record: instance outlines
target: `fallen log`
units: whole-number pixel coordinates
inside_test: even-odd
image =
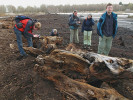
[[[48,44],[46,49],[45,47],[43,50],[32,47],[23,47],[23,48],[26,52],[36,56],[41,55],[45,55],[50,53],[56,48],[57,48],[55,44]]]
[[[77,79],[83,79],[87,78],[87,77],[89,73],[89,69],[88,69],[90,65],[89,61],[86,60],[77,54],[73,54],[73,53],[68,51],[57,49],[53,50],[48,56],[44,56],[43,59],[45,63],[45,65],[49,66],[55,69],[57,69],[63,72],[63,73],[68,75],[74,77],[74,76],[70,75],[73,73],[75,73],[75,77],[76,78],[77,76]],[[39,57],[38,58],[39,60]]]
[[[94,53],[90,53],[92,52],[86,54],[85,53],[84,58],[88,59],[91,63],[91,67],[90,65],[89,70],[91,76],[89,77],[96,77],[96,78],[108,83],[111,86],[116,89],[119,93],[128,98],[131,99],[133,98],[133,71],[132,73],[133,65],[133,60],[123,58],[111,57],[106,56]]]
[[[33,44],[39,45],[35,43],[39,42],[42,43],[43,46],[46,46],[48,44],[62,44],[63,38],[62,37],[52,36],[42,36],[38,38],[34,38],[33,40]]]
[[[99,80],[103,81],[107,83],[115,89],[122,95],[130,99],[132,99],[133,97],[133,74],[132,70],[133,66],[133,60],[127,60],[129,59],[110,57],[106,56],[90,52],[89,53],[85,53],[82,55],[77,54],[69,51],[63,50],[55,49],[48,55],[42,55],[41,57],[37,57],[38,60],[37,61],[40,65],[44,65],[67,76],[75,80],[80,79],[84,80],[84,82],[88,83],[92,83],[96,81]],[[90,84],[92,85],[94,84]]]
[[[45,36],[44,39],[47,40],[47,44],[62,44],[63,38],[62,37],[52,36]]]
[[[57,49],[58,46],[62,44],[63,38],[62,37],[52,36],[40,36],[42,37],[34,38],[33,39],[33,47],[34,47],[41,50],[42,51],[47,52],[45,53],[50,53],[52,50]]]
[[[67,94],[71,96],[75,99],[79,100],[83,99],[87,100],[94,99],[94,98],[98,100],[106,100],[104,99],[109,100],[129,100],[119,94],[118,92],[113,89],[103,89],[97,88],[85,83],[76,81],[68,77],[57,71],[54,71],[56,70],[49,68],[51,67],[43,66],[43,67],[36,64],[34,67],[35,71],[36,71],[44,78],[54,82],[54,83],[56,87],[59,91]],[[79,98],[77,97],[78,95],[79,97]]]
[[[23,47],[23,48],[26,52],[36,56],[38,55],[45,54],[45,52],[36,48],[30,47]]]
[[[85,59],[89,60],[91,63],[90,69],[89,67],[91,73],[90,74],[96,73],[93,75],[100,73],[102,76],[105,76],[103,75],[102,74],[108,73],[109,75],[110,76],[106,78],[107,79],[112,80],[110,79],[114,80],[118,78],[122,78],[122,79],[126,78],[133,79],[133,75],[132,71],[133,65],[133,60],[123,58],[111,57],[106,56],[90,52],[91,53],[88,53],[84,55],[83,55]],[[96,76],[100,79],[105,79],[105,78],[106,77],[102,77],[97,75]],[[106,73],[103,73],[104,72]]]
[[[77,49],[75,45],[76,44],[71,43],[69,44],[68,44],[66,48],[64,49],[73,53],[75,53],[81,56],[86,53],[84,52],[86,51],[80,50],[82,49]]]

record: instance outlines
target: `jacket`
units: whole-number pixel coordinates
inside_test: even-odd
[[[76,16],[75,16],[72,14],[69,19],[69,25],[70,29],[78,29],[78,28],[80,24],[77,23],[78,20],[79,22],[79,18]]]
[[[34,22],[32,20],[28,19],[24,19],[24,20],[19,21],[22,23],[22,26],[23,24],[22,28],[18,28],[16,24],[15,27],[24,34],[26,34],[28,36],[33,37],[33,33],[32,33]]]
[[[103,37],[102,27],[103,27],[106,17],[107,13],[106,11],[100,18],[98,23],[97,24],[97,34],[102,37]],[[117,13],[116,15],[113,11],[112,13],[113,19],[113,33],[112,37],[114,38],[117,32],[118,25],[117,22]]]
[[[95,23],[93,19],[92,18],[88,19],[88,18],[84,20],[82,25],[82,29],[81,32],[84,32],[84,30],[87,31],[92,31],[92,27]]]

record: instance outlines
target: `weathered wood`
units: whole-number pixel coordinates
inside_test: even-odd
[[[92,83],[98,80],[100,80],[106,82],[111,86],[117,90],[120,94],[130,99],[133,98],[133,76],[132,67],[133,69],[133,60],[127,60],[129,59],[110,57],[106,56],[90,52],[88,53],[83,53],[83,55],[76,54],[75,52],[72,52],[64,50],[55,49],[48,55],[47,56],[45,55],[36,58],[37,62],[41,65],[44,65],[49,67],[56,71],[57,70],[60,72],[73,79],[80,80],[82,80],[89,83]]]
[[[38,38],[34,38],[33,40],[33,44],[35,44],[39,42],[42,43],[43,46],[46,46],[48,44],[62,44],[63,38],[62,37],[52,36],[42,36]]]
[[[57,45],[58,45],[62,44],[63,38],[62,37],[52,36],[40,36],[42,37],[34,38],[33,39],[33,46],[36,48],[40,49],[40,50],[45,52],[45,53],[49,54],[52,50],[57,49]]]
[[[44,57],[45,64],[49,66],[50,65],[52,67],[57,68],[62,70],[66,72],[74,71],[86,76],[87,77],[89,70],[90,69],[88,69],[90,65],[89,61],[86,60],[77,54],[74,54],[68,51],[57,49],[56,49],[50,53],[50,55]],[[60,65],[60,68],[59,67]]]
[[[30,47],[23,47],[24,50],[28,53],[35,55],[35,56],[40,55],[45,53],[45,52],[40,50],[36,48]]]
[[[47,44],[62,44],[63,38],[62,37],[52,36],[45,36],[44,39],[47,40]]]
[[[80,50],[82,49],[77,49],[75,45],[76,44],[71,43],[69,44],[68,44],[66,48],[64,49],[73,53],[75,53],[81,56],[86,53],[84,52],[86,51]]]
[[[92,63],[90,67],[89,66],[89,70],[91,77],[96,77],[96,78],[108,83],[111,86],[116,89],[119,93],[128,98],[131,99],[133,98],[133,74],[132,70],[133,66],[133,60],[123,58],[111,57],[106,56],[94,53],[90,53],[92,52],[85,54],[84,57],[90,61]]]
[[[77,97],[77,94],[80,98],[80,99],[84,98],[83,99],[89,100],[93,98],[97,98],[97,100],[106,100],[104,99],[109,100],[129,100],[119,94],[118,92],[113,89],[103,89],[97,88],[85,83],[76,81],[70,78],[55,70],[50,68],[51,67],[44,66],[40,66],[36,64],[34,67],[35,71],[36,71],[44,78],[54,82],[55,86],[56,86],[56,90],[57,89],[61,92],[62,92],[73,95],[74,99],[75,98]],[[78,100],[78,98],[77,99]]]
[[[14,25],[15,25],[13,21],[14,21],[13,18],[14,17],[7,17],[7,18],[1,21],[0,20],[1,25],[0,23],[0,28],[6,29],[10,29],[14,27]]]
[[[91,65],[89,69],[90,70],[90,74],[95,75],[93,76],[97,76],[97,78],[102,79],[116,80],[116,79],[120,78],[125,79],[123,78],[127,79],[125,78],[133,79],[133,74],[131,70],[129,70],[133,68],[133,60],[123,58],[111,57],[98,54],[90,52],[90,53],[85,54],[83,55],[85,59],[89,60],[91,63]],[[99,73],[100,75],[100,76],[98,75]]]

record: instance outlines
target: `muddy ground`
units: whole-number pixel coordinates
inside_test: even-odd
[[[18,49],[11,49],[9,45],[12,44],[16,44],[15,33],[14,35],[13,29],[9,28],[11,29],[0,29],[0,100],[72,100],[71,98],[63,93],[61,93],[55,89],[54,84],[51,82],[42,78],[35,72],[33,68],[35,63],[35,56],[29,55],[28,58],[19,61],[15,59],[19,56],[19,52]],[[61,36],[62,36],[64,40],[62,46],[60,47],[64,48],[69,42],[69,33],[70,35],[68,24],[68,20],[69,16],[65,15],[53,15],[50,14],[46,15],[40,15],[36,16],[30,15],[30,16],[39,20],[42,24],[42,28],[40,31],[36,32],[41,35],[49,35],[50,31],[53,29],[51,28],[56,28]],[[126,58],[133,59],[133,31],[124,28],[118,27],[118,32],[113,42],[113,45],[109,56],[118,57],[122,57]],[[92,46],[93,52],[97,52],[98,40],[98,36],[96,33],[96,24],[95,24],[92,37]],[[79,29],[79,33],[80,43],[77,47],[82,49],[83,34],[81,32],[81,26]]]

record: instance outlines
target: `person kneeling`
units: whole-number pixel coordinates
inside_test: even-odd
[[[53,29],[50,35],[51,36],[59,36],[59,32],[58,34],[57,29]]]

